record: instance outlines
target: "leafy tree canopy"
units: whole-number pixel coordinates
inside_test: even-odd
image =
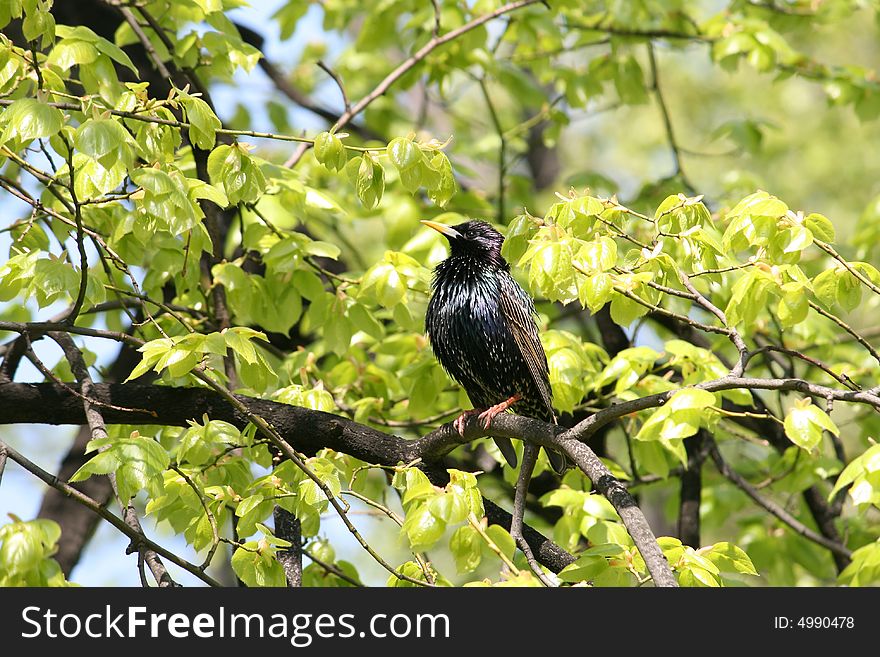
[[[0,474],[10,461],[49,485],[39,516],[0,524],[0,585],[65,585],[97,523],[109,523],[133,541],[143,584],[171,585],[184,571],[210,585],[239,580],[246,585],[541,586],[508,532],[515,474],[475,421],[461,438],[449,426],[468,400],[440,368],[423,334],[432,267],[447,254],[444,239],[418,223],[488,219],[506,234],[504,255],[537,302],[559,428],[512,416],[497,417],[491,431],[565,450],[576,466],[558,478],[541,458],[529,491],[526,534],[547,583],[566,586],[872,584],[880,583],[880,404],[878,334],[880,199],[875,175],[879,103],[877,3],[834,0],[584,2],[580,0],[410,0],[279,2],[271,14],[237,0],[78,1],[6,0],[0,4],[0,174],[3,209],[0,269],[0,422],[83,425],[56,473],[28,437],[0,445]],[[336,557],[344,537],[359,544],[355,558]],[[168,548],[169,531],[185,538],[186,549]]]

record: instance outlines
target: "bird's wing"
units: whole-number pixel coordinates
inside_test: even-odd
[[[538,330],[534,320],[534,303],[527,293],[509,276],[500,276],[500,307],[540,394],[542,400],[552,417],[556,418],[552,404],[552,393],[549,381],[549,372],[546,356],[538,334]]]

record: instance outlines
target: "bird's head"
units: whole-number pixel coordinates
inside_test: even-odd
[[[461,256],[494,261],[502,266],[506,264],[500,253],[504,238],[499,232],[486,222],[477,220],[472,220],[467,222],[452,226],[430,221],[421,221],[425,225],[443,234],[449,240],[451,257]]]

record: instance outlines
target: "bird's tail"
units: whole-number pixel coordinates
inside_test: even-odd
[[[494,441],[502,455],[511,468],[515,468],[518,462],[516,452],[510,439],[506,437],[493,437]]]
[[[555,473],[561,476],[570,465],[569,459],[563,454],[554,450],[548,449],[545,448],[549,463]]]
[[[505,460],[511,468],[516,468],[518,461],[515,449],[510,439],[505,437],[493,437],[495,443]],[[549,463],[555,473],[561,476],[571,465],[568,458],[563,454],[559,452],[545,448]]]
[[[550,449],[545,448],[545,452],[547,455],[550,466],[557,475],[561,476],[571,465],[570,461],[563,453]],[[550,418],[555,426],[558,424],[555,414],[551,414]]]

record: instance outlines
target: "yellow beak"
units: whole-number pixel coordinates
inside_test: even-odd
[[[457,238],[461,236],[460,233],[450,226],[436,222],[425,220],[421,220],[421,223],[433,229],[450,238]]]

